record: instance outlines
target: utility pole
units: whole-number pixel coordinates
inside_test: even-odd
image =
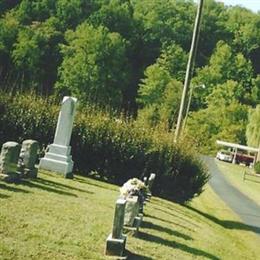
[[[186,71],[184,86],[182,94],[181,102],[178,117],[174,138],[174,142],[177,142],[180,133],[182,117],[184,108],[185,99],[187,91],[189,87],[192,74],[194,60],[195,58],[199,36],[200,23],[201,19],[203,3],[203,0],[199,0],[198,6],[197,9],[197,13],[194,26],[192,41]]]

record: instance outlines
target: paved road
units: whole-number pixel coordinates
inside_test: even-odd
[[[216,163],[214,158],[205,156],[202,158],[208,167],[212,177],[209,182],[210,185],[213,189],[224,202],[241,218],[244,223],[249,226],[249,229],[260,235],[260,207],[255,202],[250,199],[229,183],[219,169]]]

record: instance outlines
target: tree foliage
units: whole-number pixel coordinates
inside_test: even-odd
[[[187,123],[187,133],[196,139],[202,152],[208,152],[216,149],[215,144],[217,139],[229,141],[230,142],[246,144],[246,139],[245,132],[248,120],[248,106],[241,104],[236,96],[241,86],[236,81],[227,81],[226,83],[218,85],[208,97],[207,100],[207,108],[191,113]]]
[[[249,112],[249,121],[246,129],[246,133],[247,141],[248,145],[255,147],[260,147],[260,105],[256,105],[258,106],[254,109],[251,109]]]
[[[252,104],[253,102],[252,97],[251,99],[253,84],[252,85],[253,75],[253,69],[250,61],[246,59],[242,53],[233,53],[231,46],[221,40],[220,42],[218,42],[215,50],[209,61],[209,64],[205,66],[198,70],[197,75],[193,81],[195,85],[204,84],[206,87],[205,91],[197,96],[195,95],[196,100],[200,107],[205,107],[206,101],[206,97],[211,94],[215,87],[219,84],[223,84],[229,80],[237,81],[241,85],[239,94],[237,90],[237,97],[240,102],[247,104]]]
[[[186,66],[187,56],[190,46],[194,21],[196,13],[196,3],[191,0],[110,0],[24,0],[12,1],[0,1],[0,88],[10,92],[32,90],[45,95],[73,94],[78,96],[83,105],[90,100],[103,106],[112,106],[127,115],[133,115],[152,122],[151,125],[166,124],[168,129],[174,128]],[[191,105],[192,117],[196,115],[195,110],[202,117],[217,108],[217,98],[229,103],[223,111],[231,108],[231,114],[258,105],[260,101],[260,29],[260,14],[241,7],[231,7],[214,0],[206,0],[204,5],[197,56],[195,63],[196,68],[192,82],[194,89]],[[237,122],[230,121],[229,125],[221,119],[221,125],[194,125],[194,129],[205,129],[210,136],[222,135],[229,136],[231,132],[239,133],[235,139],[241,143],[245,142],[245,133],[244,120],[237,118]],[[221,96],[223,91],[232,102]],[[240,133],[238,129],[238,124],[242,124]],[[204,89],[196,87],[205,85]]]
[[[181,47],[175,44],[173,44],[165,49],[157,60],[156,63],[148,67],[145,71],[145,77],[140,84],[138,100],[142,108],[139,112],[139,116],[143,121],[147,121],[149,126],[153,126],[157,125],[161,122],[166,125],[166,128],[171,129],[176,120],[181,97],[182,85],[181,80],[184,76],[187,57],[185,53]]]
[[[113,107],[119,107],[122,99],[122,94],[127,78],[125,51],[126,46],[124,39],[117,33],[110,33],[108,29],[102,26],[95,28],[87,23],[83,23],[77,27],[75,32],[70,30],[66,33],[65,37],[67,44],[61,46],[63,57],[63,61],[59,69],[59,79],[56,85],[57,90],[62,93],[68,91],[69,93],[78,97],[83,101],[90,101],[102,105],[110,105]]]

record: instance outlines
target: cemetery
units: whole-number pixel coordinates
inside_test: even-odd
[[[220,203],[210,189],[193,202],[186,206],[152,196],[158,178],[155,172],[142,177],[142,180],[137,178],[130,178],[120,187],[93,179],[75,175],[74,164],[70,144],[77,99],[64,96],[61,106],[57,122],[53,143],[48,146],[43,156],[39,158],[39,142],[31,139],[23,140],[21,144],[11,141],[4,143],[1,150],[0,164],[1,214],[13,214],[16,209],[21,213],[15,225],[16,232],[22,232],[19,239],[15,241],[13,252],[8,249],[8,241],[3,240],[4,244],[0,246],[0,250],[12,258],[45,257],[59,259],[64,255],[68,258],[77,259],[160,259],[171,259],[172,254],[183,259],[195,257],[199,259],[218,259],[229,256],[230,252],[221,246],[215,247],[214,240],[218,240],[224,229],[229,227],[224,221],[219,227],[220,220],[214,216],[212,228],[212,218],[202,212],[206,209],[210,212],[212,203]],[[243,240],[253,240],[253,234],[246,232],[249,228],[237,220],[227,208],[225,213],[244,234]],[[252,254],[253,260],[259,249],[255,243],[246,249],[242,246],[237,253],[242,257]],[[214,229],[213,240],[205,240],[207,250],[199,249],[201,245],[194,236],[204,237],[210,229]],[[30,241],[40,243],[35,249],[29,245],[26,251],[21,250],[20,244],[26,241],[27,233],[36,238]],[[13,236],[10,232],[14,232],[5,219],[1,219],[1,225],[7,227],[7,236]],[[221,238],[229,242],[238,231],[234,231]],[[9,195],[15,205],[10,212],[7,202]],[[23,209],[21,203],[27,208],[29,215],[23,216]],[[42,233],[41,225],[48,231],[49,235]],[[36,196],[31,202],[30,196]],[[242,239],[239,235],[237,242]],[[0,234],[6,233],[2,229]],[[205,208],[206,204],[210,208]]]
[[[108,237],[113,231],[116,203],[121,193],[118,186],[74,174],[74,179],[66,179],[58,174],[43,170],[39,170],[37,179],[26,179],[19,184],[0,182],[1,220],[0,228],[1,232],[0,255],[10,259],[28,259],[32,258],[45,259],[118,259],[106,254]],[[248,231],[248,227],[242,224],[239,220],[214,194],[208,187],[205,192],[189,204],[190,208],[152,195],[150,202],[144,206],[143,219],[136,235],[128,227],[124,227],[123,233],[126,237],[124,252],[131,259],[172,259],[173,255],[177,259],[228,259],[236,251],[238,259],[255,259],[259,253],[259,247],[255,235]],[[219,243],[220,239],[224,243]]]
[[[259,64],[260,44],[260,13],[258,1],[176,0],[72,0],[16,0],[0,2],[0,260],[46,259],[63,260],[99,260],[120,259],[137,260],[208,259],[213,260],[230,259],[257,260],[260,254],[260,189],[260,69]],[[217,153],[217,144],[227,147]]]
[[[71,149],[70,142],[77,99],[69,97],[63,97],[62,106],[59,115],[54,139],[54,143],[48,146],[44,157],[40,159],[39,164],[36,169],[36,163],[38,155],[39,145],[37,141],[33,140],[24,140],[21,145],[15,142],[10,141],[3,144],[0,156],[0,179],[8,183],[18,183],[25,179],[30,178],[34,179],[37,178],[38,168],[54,172],[66,178],[73,178],[73,162],[70,153]],[[115,209],[112,232],[108,237],[106,241],[106,245],[105,254],[115,256],[126,257],[125,251],[127,235],[124,234],[124,227],[133,227],[135,230],[135,234],[137,234],[143,218],[143,209],[145,201],[150,201],[152,186],[156,175],[152,173],[149,178],[145,177],[145,183],[137,179],[131,179],[123,185],[120,191],[120,195],[115,204]]]

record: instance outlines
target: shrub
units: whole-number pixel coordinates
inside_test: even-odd
[[[172,136],[164,132],[150,129],[145,129],[131,120],[126,121],[111,116],[107,113],[102,112],[95,108],[86,106],[84,109],[78,109],[72,134],[71,142],[73,159],[75,163],[75,170],[81,174],[86,175],[93,171],[97,172],[102,178],[111,182],[121,185],[129,179],[136,177],[141,179],[142,177],[147,176],[153,171],[157,174],[153,192],[156,195],[182,202],[186,201],[201,193],[203,185],[208,181],[208,175],[202,164],[194,155],[191,150],[192,144],[182,142],[181,146],[177,145],[172,146]],[[11,140],[21,142],[25,139],[37,139],[43,148],[53,141],[58,114],[60,108],[52,98],[45,99],[32,95],[17,95],[13,97],[4,93],[0,93],[0,144]]]
[[[254,166],[254,171],[255,169],[256,174],[260,174],[260,162],[256,162]]]

